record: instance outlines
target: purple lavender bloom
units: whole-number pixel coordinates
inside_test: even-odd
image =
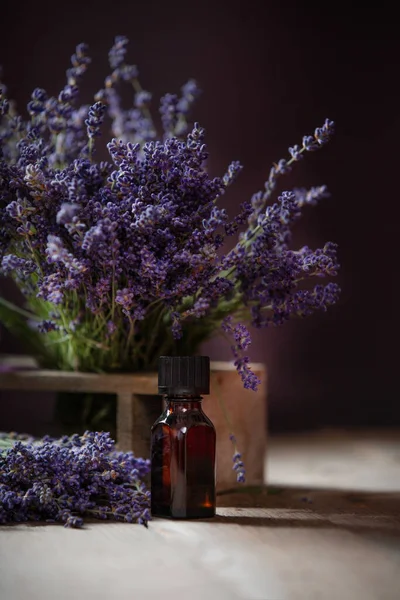
[[[57,213],[56,218],[56,222],[63,225],[70,224],[80,209],[80,205],[73,203],[62,203],[60,209]]]
[[[51,331],[56,331],[60,328],[59,327],[54,321],[50,320],[43,320],[42,322],[38,323],[37,327],[40,332],[43,333],[47,333]]]
[[[134,294],[127,288],[125,288],[121,290],[117,290],[116,296],[115,298],[115,302],[120,305],[126,310],[129,311],[132,306],[133,302]]]
[[[243,168],[239,161],[233,161],[229,166],[227,171],[223,177],[223,182],[225,186],[228,186],[232,184],[236,179],[238,175],[241,171]]]
[[[32,96],[32,100],[39,102],[44,103],[47,101],[48,97],[47,93],[44,89],[40,88],[36,88],[32,93],[31,98]]]
[[[135,94],[135,104],[136,108],[142,108],[149,105],[151,101],[152,95],[151,93],[147,91],[141,90]]]
[[[118,75],[122,80],[126,82],[131,83],[135,80],[136,80],[139,74],[138,69],[135,65],[124,65],[118,69]]]
[[[246,351],[251,343],[251,339],[250,334],[247,328],[243,324],[239,324],[234,328],[233,335],[234,339],[237,345],[238,350]]]
[[[79,92],[79,89],[77,85],[70,85],[68,83],[60,93],[58,97],[58,101],[62,104],[69,104],[73,102],[77,97]]]
[[[76,48],[75,53],[71,56],[72,68],[67,70],[67,76],[68,84],[73,86],[79,82],[86,71],[91,61],[90,57],[88,55],[88,45],[84,43],[80,43]]]
[[[239,375],[243,383],[245,389],[251,389],[256,392],[261,382],[259,378],[253,373],[249,365],[250,360],[248,356],[242,356],[241,352],[246,351],[251,343],[251,338],[248,330],[243,324],[234,324],[233,321],[232,316],[227,316],[222,323],[222,329],[232,337],[236,343],[231,348],[235,359],[234,364]]]
[[[5,96],[5,88],[4,86],[0,86],[0,116],[5,116],[9,111],[9,107],[10,109],[9,103],[6,97]]]
[[[210,300],[209,300],[205,298],[200,298],[194,303],[193,310],[193,314],[196,318],[200,318],[206,316],[207,313],[210,308]]]
[[[36,265],[32,260],[28,260],[24,258],[20,258],[12,254],[10,254],[3,257],[1,263],[1,270],[4,275],[10,274],[14,271],[19,271],[25,275],[28,275],[36,271]]]
[[[67,250],[63,245],[62,241],[59,237],[49,234],[46,251],[48,261],[56,263],[58,262],[63,264],[72,273],[81,273],[86,270],[86,266],[70,253]]]
[[[44,190],[46,186],[46,180],[45,175],[39,165],[35,165],[29,164],[28,166],[27,164],[24,178],[29,187],[35,190]]]
[[[234,446],[234,453],[232,458],[233,462],[233,466],[232,469],[236,472],[237,482],[240,483],[245,483],[245,468],[244,463],[242,459],[242,455],[237,449],[237,441],[235,435],[231,433],[229,437]]]
[[[91,107],[78,104],[78,86],[90,63],[87,46],[78,44],[64,86],[54,98],[38,88],[32,93],[27,121],[15,114],[15,108],[2,120],[0,136],[0,193],[3,209],[0,215],[0,246],[3,271],[11,274],[33,307],[39,304],[43,321],[52,321],[50,304],[57,305],[67,326],[71,347],[80,349],[82,328],[76,324],[77,315],[85,314],[85,326],[92,336],[91,346],[58,367],[110,369],[110,347],[118,342],[113,369],[152,368],[161,338],[172,348],[185,346],[192,330],[194,340],[205,340],[221,321],[231,338],[234,361],[245,386],[255,390],[258,381],[250,369],[247,353],[251,338],[244,322],[260,327],[281,324],[294,315],[302,317],[330,306],[338,297],[337,285],[309,286],[313,278],[332,277],[338,272],[337,247],[331,243],[315,250],[307,247],[291,250],[291,230],[303,209],[327,195],[325,187],[287,191],[272,201],[279,177],[284,176],[307,151],[321,148],[333,133],[333,123],[327,120],[300,144],[289,147],[289,156],[273,163],[263,189],[241,204],[238,215],[229,215],[218,203],[242,168],[235,160],[222,177],[210,177],[206,163],[208,156],[204,130],[197,122],[187,134],[188,112],[200,90],[194,80],[189,80],[178,95],[164,94],[160,109],[164,134],[157,136],[149,108],[150,94],[141,89],[136,66],[126,64],[127,37],[117,37],[109,56],[112,71]],[[107,111],[114,139],[107,144],[111,159],[107,162],[94,161],[93,149]],[[134,105],[124,109],[118,87],[126,81],[135,89]],[[146,365],[140,340],[155,340]],[[227,236],[237,235],[237,243],[222,255]],[[51,337],[65,336],[62,326]],[[65,500],[64,510],[70,511],[71,500]],[[223,319],[230,314],[234,319],[229,323]]]
[[[102,244],[105,240],[105,236],[102,228],[100,225],[96,225],[87,231],[84,238],[82,245],[83,250],[89,251]]]
[[[33,116],[42,113],[46,110],[46,104],[48,97],[46,91],[40,88],[37,88],[32,92],[31,99],[27,106],[28,112]]]
[[[323,145],[327,143],[333,135],[334,131],[334,122],[326,119],[323,126],[315,129],[314,137],[317,141],[319,145]]]
[[[80,517],[69,514],[64,524],[64,527],[79,528],[83,527],[83,519]]]
[[[296,197],[297,204],[299,208],[300,208],[306,205],[315,205],[321,199],[329,197],[329,191],[328,193],[327,188],[324,184],[323,186],[313,187],[308,190],[303,188],[295,189],[293,191]]]
[[[249,366],[249,358],[247,356],[238,358],[233,362],[237,371],[243,383],[244,388],[252,390],[257,391],[258,387],[261,383],[261,381],[251,370]]]
[[[160,111],[162,124],[166,135],[173,135],[178,121],[178,97],[174,94],[167,94],[162,97],[160,105]]]
[[[182,335],[182,323],[180,318],[180,314],[176,312],[175,312],[171,314],[172,320],[172,324],[171,329],[174,339],[180,339]]]
[[[120,67],[124,62],[127,49],[127,46],[129,42],[128,38],[124,36],[116,36],[114,41],[114,45],[112,47],[109,52],[109,62],[112,69],[116,69]]]
[[[100,102],[96,102],[95,104],[91,106],[88,113],[88,117],[85,121],[87,128],[87,134],[90,139],[96,137],[100,136],[100,129],[105,117],[106,106]]]
[[[291,170],[290,167],[285,159],[280,159],[276,165],[274,165],[275,167],[275,174],[284,174],[290,171]]]
[[[177,108],[178,112],[184,115],[188,114],[194,101],[200,94],[200,90],[197,83],[194,79],[190,79],[182,86],[181,90],[182,94],[180,98],[177,103]]]
[[[319,145],[317,140],[312,136],[304,136],[302,141],[303,145],[303,149],[307,151],[313,151],[317,149],[318,149]]]
[[[86,517],[92,518],[122,520],[140,523],[146,525],[150,518],[150,495],[142,480],[149,472],[150,466],[149,461],[138,459],[130,452],[117,452],[108,433],[87,432],[82,436],[75,434],[71,437],[65,436],[57,441],[47,436],[41,440],[26,439],[22,436],[16,436],[13,446],[5,451],[1,457],[2,465],[0,472],[0,519],[2,523],[34,520],[52,522],[62,522],[67,527],[82,527]]]
[[[302,148],[298,145],[297,144],[292,147],[289,147],[289,153],[294,161],[298,161],[302,159],[303,157],[301,153],[302,153]]]

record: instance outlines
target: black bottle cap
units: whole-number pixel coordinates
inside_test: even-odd
[[[208,356],[161,356],[159,359],[158,382],[159,394],[176,395],[194,395],[209,394],[210,386],[210,360]]]

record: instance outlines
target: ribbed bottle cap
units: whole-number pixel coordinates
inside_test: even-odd
[[[176,357],[164,356],[159,357],[158,384],[159,394],[178,395],[192,395],[209,394],[210,382],[210,360],[208,356],[178,356]]]

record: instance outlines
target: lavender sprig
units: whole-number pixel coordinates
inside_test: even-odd
[[[66,527],[82,527],[86,518],[110,519],[120,521],[141,523],[146,526],[150,518],[150,494],[142,480],[150,470],[150,461],[135,457],[131,452],[117,452],[108,433],[88,432],[81,436],[77,434],[57,440],[47,436],[41,440],[26,439],[13,435],[13,445],[0,452],[0,523],[32,521],[62,521]]]
[[[87,134],[89,139],[89,143],[88,147],[89,151],[89,156],[91,157],[93,152],[94,142],[94,138],[100,136],[100,129],[105,117],[106,106],[100,102],[97,102],[89,108],[88,117],[85,121],[85,124],[87,128]]]
[[[242,459],[242,454],[238,451],[236,438],[234,434],[230,434],[229,437],[234,446],[234,453],[232,458],[233,464],[232,469],[236,472],[237,482],[240,483],[245,483],[246,480],[245,477],[246,472],[243,460]]]
[[[257,219],[271,196],[276,186],[278,178],[284,174],[290,172],[293,163],[297,162],[303,158],[304,153],[317,150],[326,144],[331,138],[334,132],[334,122],[328,119],[326,119],[322,127],[315,128],[314,136],[303,136],[302,146],[296,145],[289,148],[289,153],[291,157],[289,160],[281,159],[271,167],[269,175],[264,187],[265,191],[253,197],[253,203],[255,210],[249,219],[249,224],[253,227],[256,225]]]

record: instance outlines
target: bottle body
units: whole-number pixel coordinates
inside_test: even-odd
[[[208,518],[215,516],[215,471],[216,435],[214,426],[202,410],[201,397],[166,397],[166,409],[153,425],[151,432],[151,511],[154,516],[177,518]]]

